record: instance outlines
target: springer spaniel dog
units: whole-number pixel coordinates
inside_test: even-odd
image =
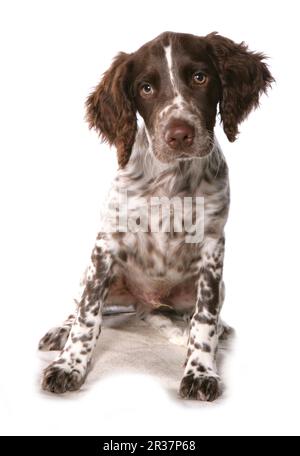
[[[238,135],[238,126],[259,103],[259,98],[273,82],[263,54],[249,51],[244,43],[238,44],[214,32],[204,37],[185,34],[166,32],[131,54],[120,53],[86,102],[88,124],[97,130],[103,140],[116,147],[119,166],[89,265],[85,275],[83,289],[77,304],[76,314],[69,317],[62,326],[49,331],[40,342],[40,350],[60,350],[56,359],[43,373],[42,388],[53,393],[62,393],[79,389],[86,379],[97,340],[101,331],[102,316],[106,306],[131,304],[151,316],[166,306],[179,313],[190,315],[190,321],[186,363],[179,391],[180,397],[208,401],[214,401],[221,393],[221,380],[216,367],[216,356],[219,339],[226,330],[219,317],[224,298],[224,286],[222,278],[225,238],[224,233],[230,203],[228,171],[225,160],[214,134],[214,129],[218,107],[225,134],[232,143]]]

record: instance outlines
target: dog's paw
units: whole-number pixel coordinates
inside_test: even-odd
[[[42,351],[61,351],[64,347],[67,341],[69,335],[70,329],[71,328],[65,327],[55,327],[48,331],[42,339],[40,340],[38,348]]]
[[[43,374],[42,386],[43,390],[48,391],[52,393],[58,394],[62,394],[69,391],[75,391],[79,389],[84,382],[85,378],[79,370],[70,368],[67,366],[60,366],[55,363],[46,368]]]
[[[227,341],[227,340],[235,337],[235,332],[234,328],[230,327],[230,326],[223,322],[222,322],[219,329],[219,339],[222,341]]]
[[[221,392],[221,387],[220,378],[206,375],[195,377],[193,373],[185,376],[182,380],[179,391],[180,396],[185,399],[194,399],[205,402],[213,402],[220,396]]]

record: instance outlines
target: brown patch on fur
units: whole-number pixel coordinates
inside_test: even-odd
[[[238,124],[246,118],[252,109],[257,108],[259,104],[259,98],[261,94],[266,92],[274,80],[267,66],[263,61],[266,57],[261,53],[249,51],[245,43],[237,44],[231,40],[215,33],[211,33],[205,38],[211,46],[212,56],[216,66],[222,86],[222,94],[220,102],[220,112],[224,130],[230,142],[235,141],[238,133]]]
[[[96,128],[102,139],[112,145],[116,146],[117,150],[118,162],[121,167],[125,167],[129,159],[137,128],[137,124],[135,110],[132,100],[129,96],[129,78],[130,66],[128,62],[130,55],[125,53],[120,53],[116,58],[110,68],[104,75],[102,80],[88,98],[86,102],[86,107],[87,111],[86,118],[90,128]]]

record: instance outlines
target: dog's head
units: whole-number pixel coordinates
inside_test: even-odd
[[[213,134],[218,104],[224,130],[229,140],[234,141],[238,133],[238,126],[246,117],[252,109],[258,106],[260,95],[267,90],[273,79],[264,60],[264,54],[250,52],[244,43],[238,44],[215,33],[205,37],[167,32],[145,45],[136,52],[131,54],[122,53],[117,56],[111,67],[104,75],[102,80],[87,100],[87,117],[90,127],[96,128],[103,139],[116,146],[120,166],[124,167],[129,160],[137,129],[137,112],[143,117],[152,152],[160,161],[169,162],[196,157],[203,157],[209,154],[213,146]]]

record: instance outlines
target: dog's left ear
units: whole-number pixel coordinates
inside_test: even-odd
[[[252,109],[256,108],[259,104],[259,98],[262,93],[266,92],[268,88],[274,80],[267,66],[263,61],[265,58],[264,54],[249,51],[247,47],[244,43],[238,44],[229,39],[219,35],[215,32],[205,37],[209,45],[212,58],[219,75],[222,87],[222,93],[220,103],[220,113],[225,133],[231,142],[235,141],[238,131],[238,125],[245,119]]]
[[[118,162],[121,167],[125,167],[130,157],[131,151],[135,138],[137,127],[136,111],[134,105],[130,92],[130,55],[125,53],[120,53],[115,59],[108,71],[104,74],[102,79],[98,85],[88,98],[86,102],[86,117],[90,127],[96,129],[103,140],[116,147],[117,151]]]

